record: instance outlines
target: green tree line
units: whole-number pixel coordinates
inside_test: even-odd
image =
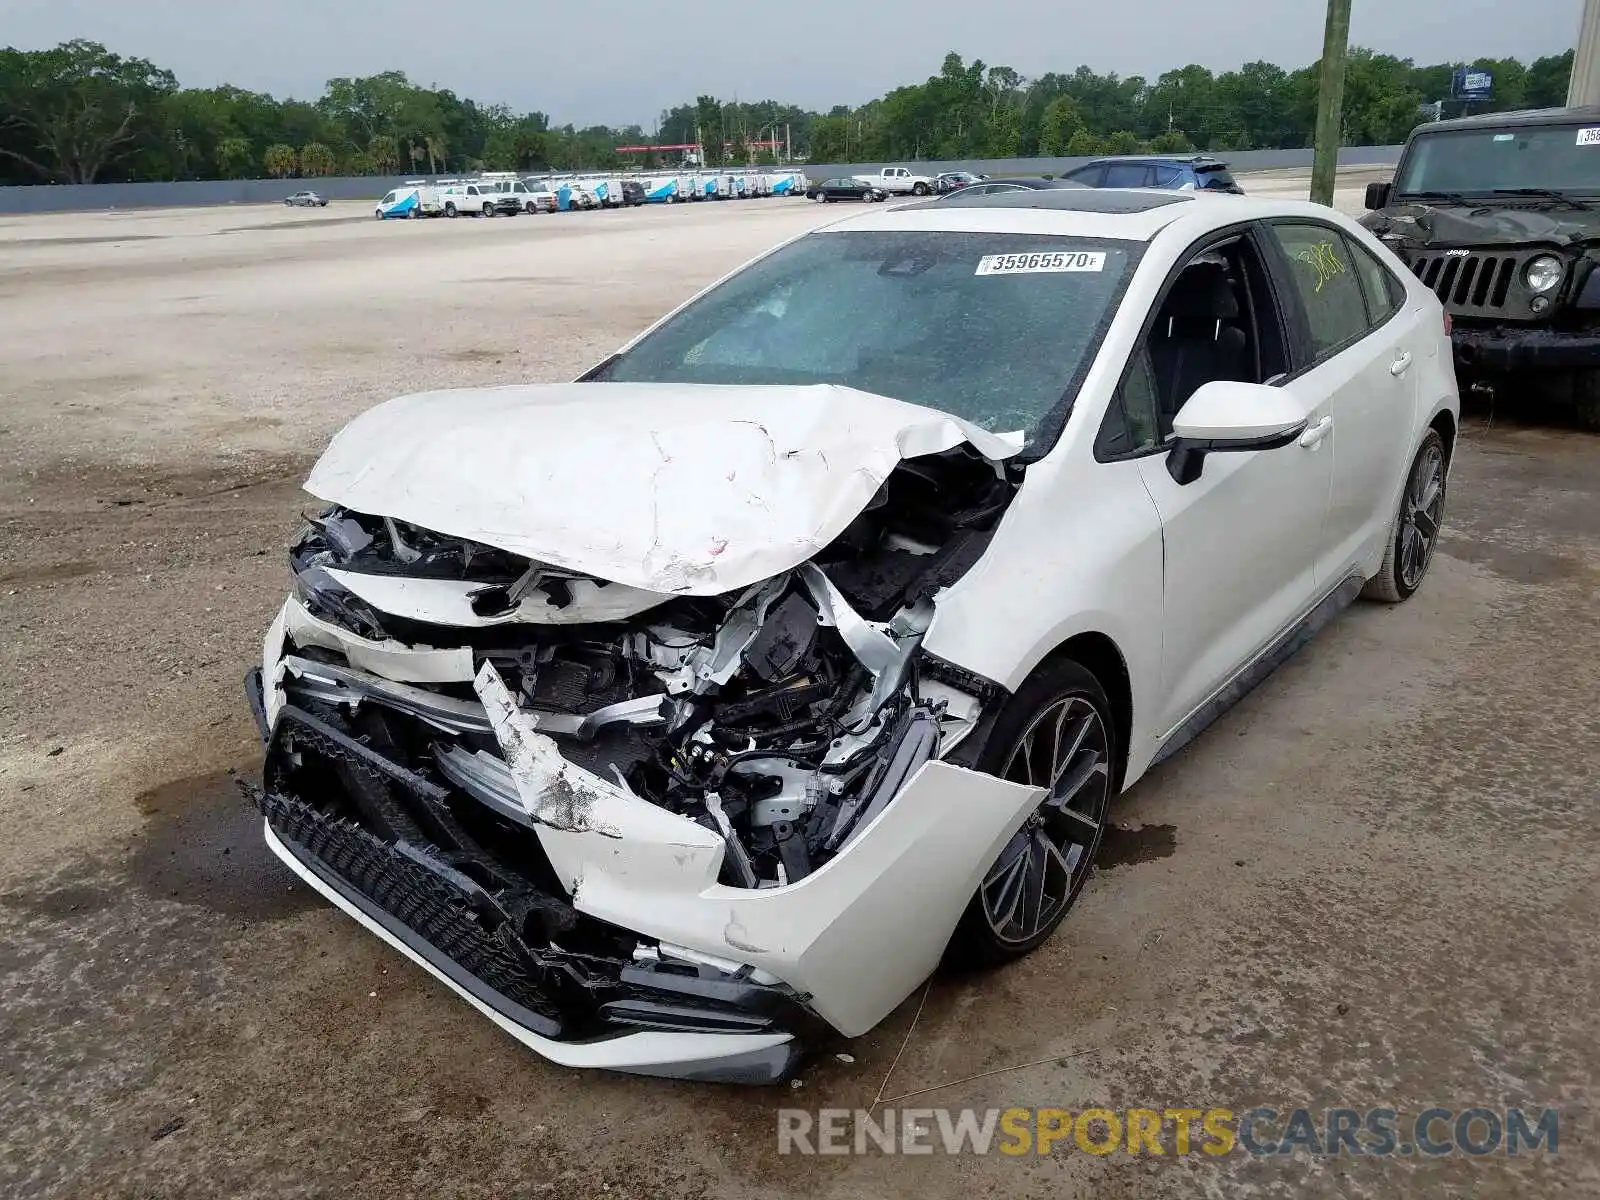
[[[145,59],[123,57],[94,42],[77,39],[43,51],[0,49],[0,184],[454,173],[482,169],[535,171],[676,163],[678,152],[620,156],[618,145],[704,143],[708,162],[770,162],[787,154],[817,162],[984,158],[1303,147],[1311,142],[1317,94],[1317,64],[1291,71],[1260,61],[1221,73],[1190,64],[1154,79],[1097,72],[1089,67],[1027,79],[1014,69],[947,54],[939,73],[857,107],[839,106],[824,114],[776,101],[730,102],[705,94],[660,113],[653,135],[638,126],[553,127],[544,112],[520,112],[414,84],[401,72],[331,80],[315,101],[284,99],[231,87],[182,88],[173,73]],[[1400,142],[1420,120],[1423,104],[1447,98],[1452,71],[1463,64],[1494,73],[1495,98],[1475,109],[1545,107],[1563,102],[1574,55],[1425,65],[1355,47],[1350,54],[1343,112],[1344,138],[1350,145]]]

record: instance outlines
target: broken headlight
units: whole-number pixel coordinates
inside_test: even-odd
[[[337,624],[363,638],[376,641],[386,640],[387,636],[374,609],[343,587],[321,566],[310,565],[294,573],[292,590],[294,597],[313,615]]]

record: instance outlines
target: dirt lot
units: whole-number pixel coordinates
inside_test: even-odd
[[[739,1090],[575,1074],[534,1059],[444,990],[304,890],[270,856],[228,777],[259,765],[240,681],[285,586],[283,545],[306,498],[297,484],[329,434],[358,410],[403,390],[571,377],[651,318],[753,252],[825,217],[814,205],[773,201],[496,221],[376,223],[362,205],[0,219],[0,679],[0,1193],[8,1196],[759,1197],[1263,1195],[1597,1195],[1592,1098],[1600,1076],[1600,837],[1594,820],[1600,767],[1600,444],[1591,436],[1518,425],[1506,398],[1464,428],[1444,549],[1424,590],[1403,608],[1355,608],[1221,723],[1119,802],[1119,829],[1076,915],[1036,956],[990,977],[939,980],[853,1048],[854,1062],[824,1061],[797,1089]],[[1089,1157],[791,1158],[775,1152],[778,1107],[865,1107],[877,1097],[896,1105],[1228,1107],[1561,1108],[1560,1152],[1511,1158]],[[1303,187],[1280,175],[1255,190]]]

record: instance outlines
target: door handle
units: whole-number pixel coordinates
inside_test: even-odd
[[[1412,361],[1412,355],[1408,350],[1398,355],[1389,368],[1391,374],[1396,377],[1402,376],[1409,367]]]
[[[1333,417],[1324,415],[1316,424],[1312,425],[1303,432],[1298,443],[1302,448],[1315,449],[1330,434],[1333,428]]]

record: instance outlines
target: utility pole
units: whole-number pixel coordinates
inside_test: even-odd
[[[1568,106],[1586,106],[1600,104],[1600,0],[1585,0],[1567,99]]]
[[[1333,204],[1342,131],[1342,103],[1350,17],[1351,0],[1328,0],[1324,44],[1320,70],[1319,97],[1310,200],[1329,206]]]

